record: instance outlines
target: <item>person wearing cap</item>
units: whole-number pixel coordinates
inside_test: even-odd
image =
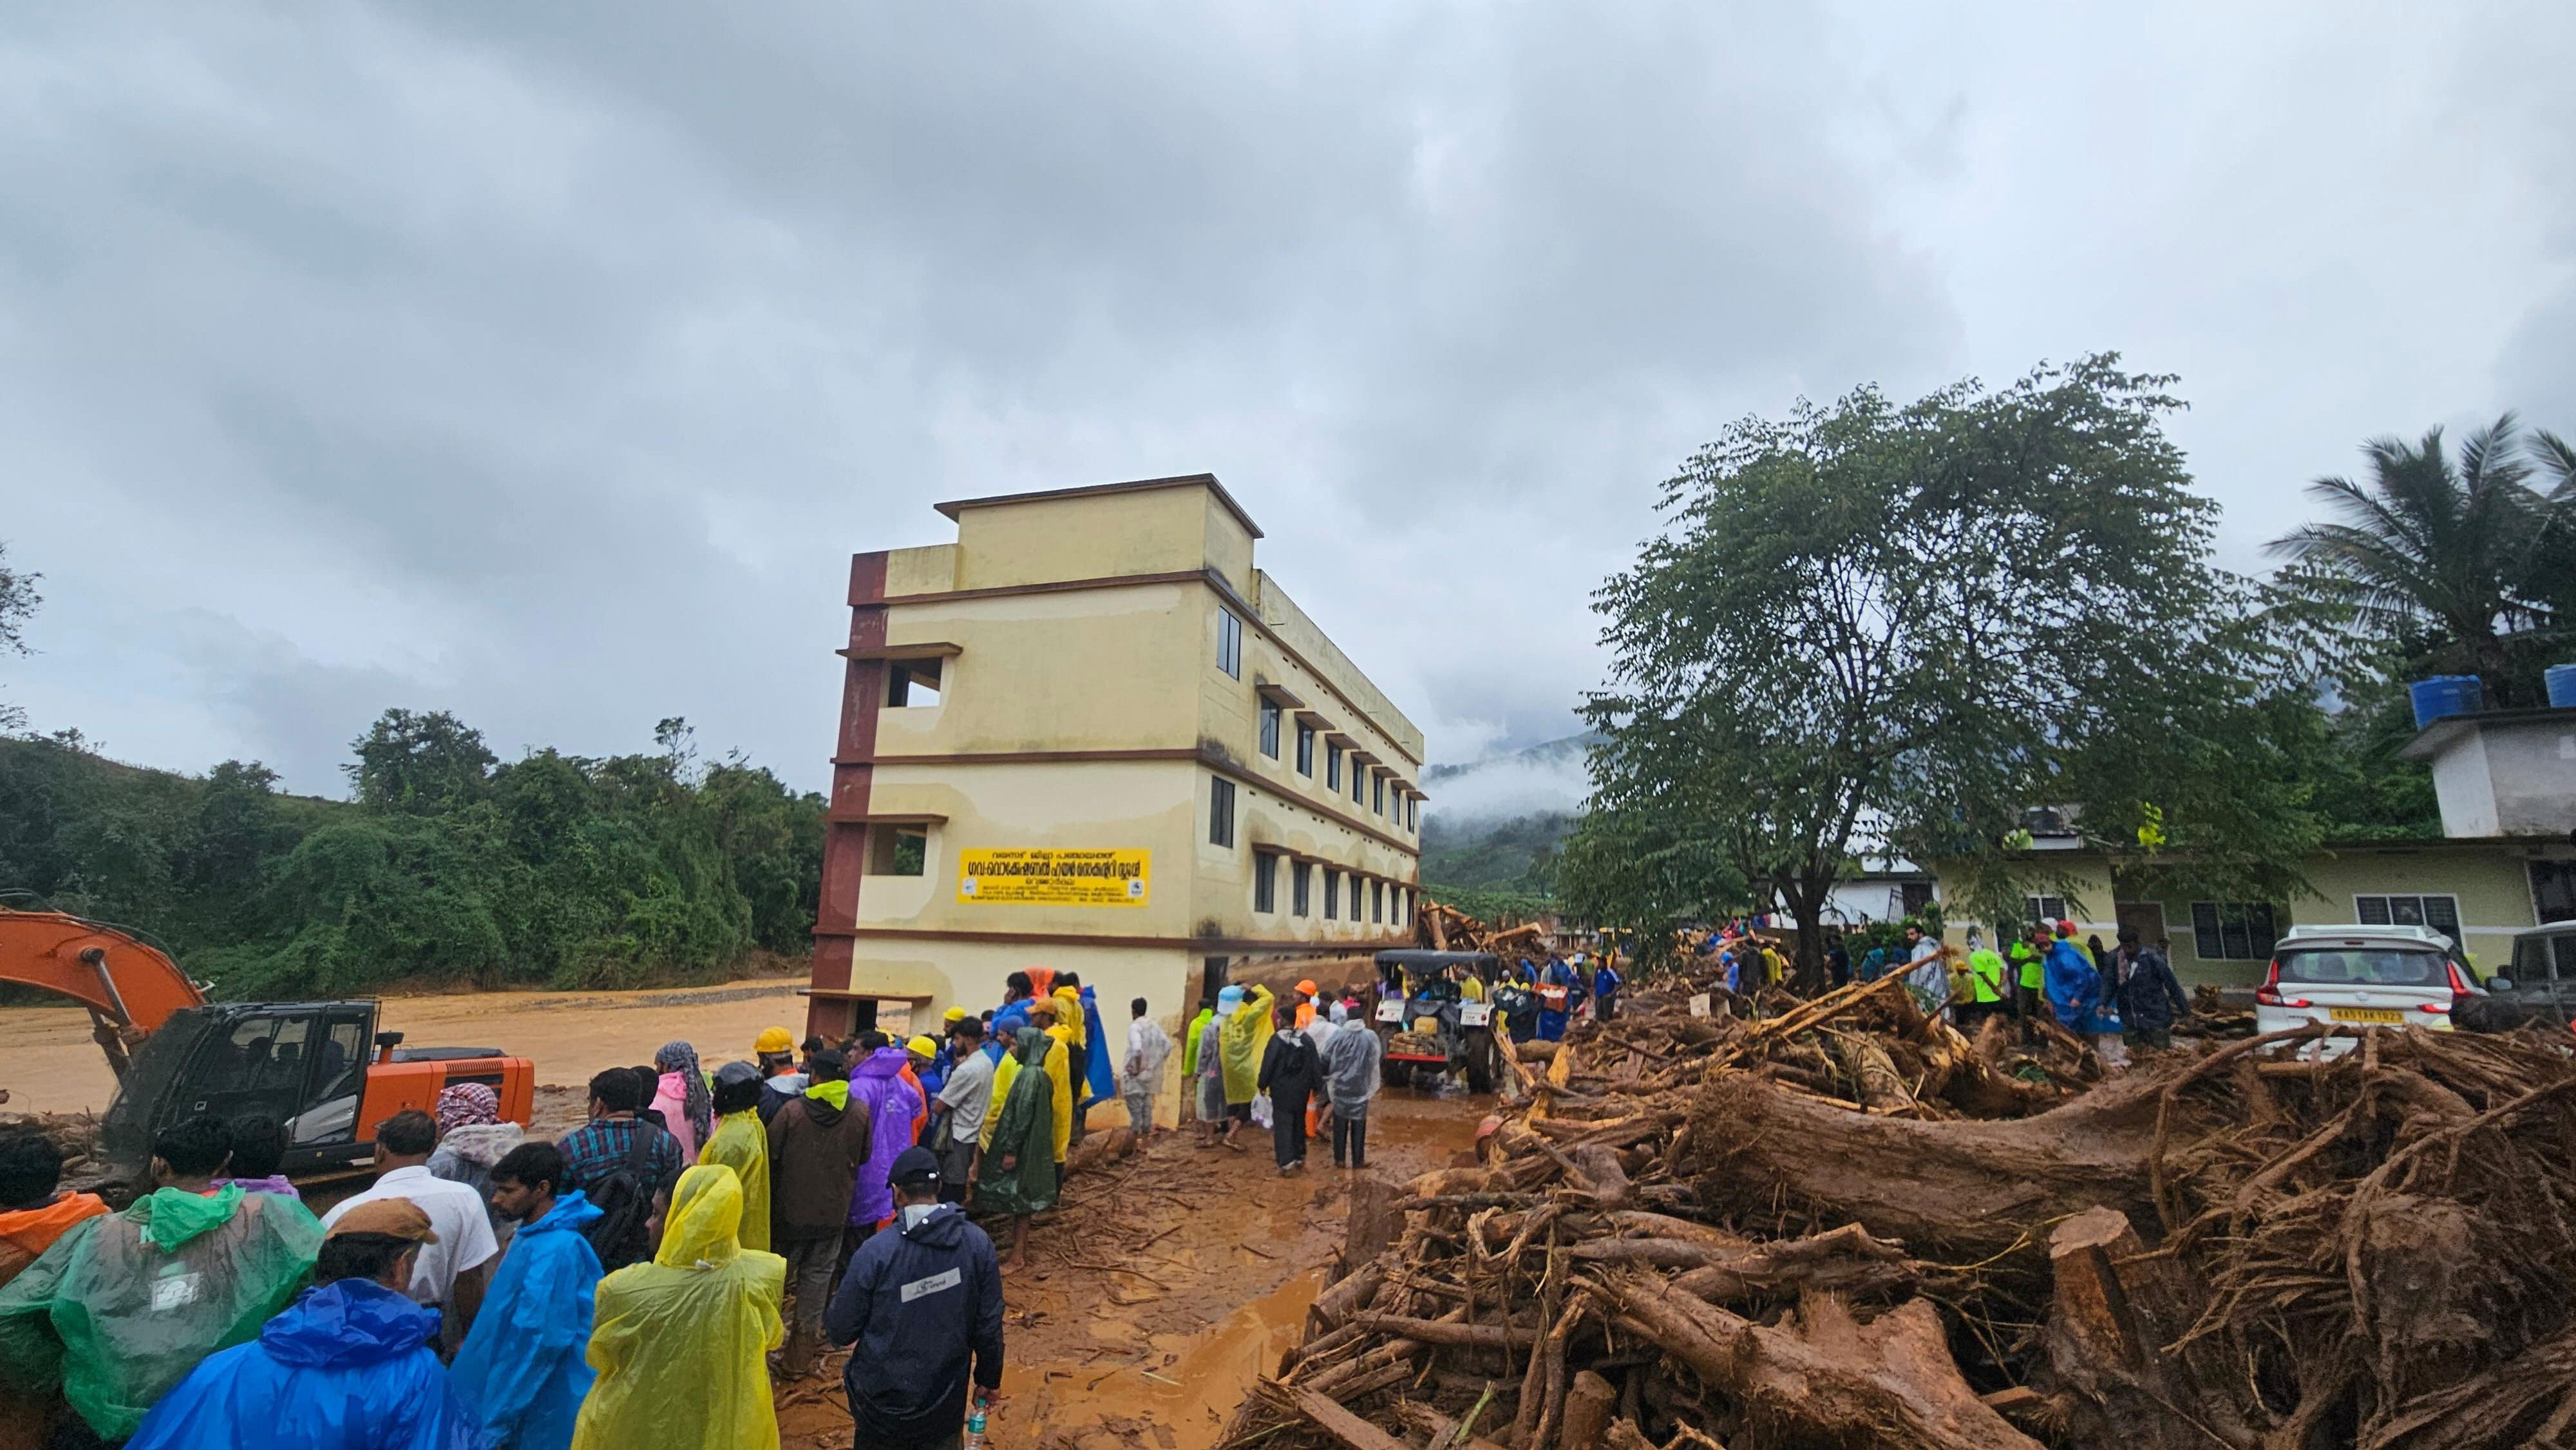
[[[754,1041],[754,1057],[763,1087],[756,1110],[764,1126],[773,1119],[779,1107],[802,1091],[809,1080],[798,1067],[796,1046],[788,1029],[781,1025],[761,1030]]]
[[[1294,989],[1294,1026],[1301,1032],[1310,1030],[1317,1014],[1316,998],[1320,989],[1312,979],[1298,981]]]
[[[898,1206],[894,1231],[876,1234],[855,1255],[830,1306],[826,1330],[833,1345],[856,1345],[843,1376],[859,1444],[899,1450],[956,1445],[971,1399],[987,1403],[1003,1380],[1004,1306],[999,1266],[991,1239],[957,1205],[939,1201],[943,1171],[935,1154],[915,1146],[897,1157],[889,1174]]]
[[[371,1188],[334,1206],[321,1219],[326,1232],[362,1205],[399,1198],[417,1204],[440,1233],[416,1255],[415,1278],[409,1290],[415,1302],[443,1312],[446,1322],[442,1345],[451,1349],[462,1342],[477,1311],[499,1247],[482,1194],[470,1186],[437,1177],[426,1166],[439,1142],[436,1122],[430,1115],[414,1110],[395,1114],[376,1129],[375,1157],[378,1175]]]
[[[766,1129],[756,1110],[763,1086],[755,1065],[738,1061],[723,1064],[716,1072],[711,1096],[715,1127],[697,1160],[703,1164],[720,1164],[733,1168],[744,1189],[744,1214],[739,1235],[744,1248],[766,1251],[771,1247],[771,1186]]]
[[[721,1164],[688,1167],[673,1190],[664,1233],[653,1261],[615,1271],[599,1281],[587,1361],[598,1377],[581,1405],[572,1444],[575,1450],[643,1450],[778,1445],[773,1393],[763,1356],[783,1338],[781,1309],[786,1263],[779,1255],[742,1248],[738,1235],[744,1205],[740,1180]]]
[[[772,1244],[787,1259],[794,1300],[793,1319],[780,1362],[781,1374],[792,1380],[808,1374],[819,1346],[827,1303],[860,1164],[870,1156],[873,1121],[868,1103],[852,1096],[840,1052],[819,1048],[809,1060],[815,1081],[769,1119],[767,1139],[772,1211]]]
[[[943,1051],[940,1043],[926,1034],[915,1034],[904,1044],[912,1060],[911,1065],[916,1080],[927,1098],[935,1099],[944,1083],[946,1074],[942,1061]]]
[[[565,1158],[551,1143],[525,1142],[495,1164],[491,1176],[494,1207],[517,1226],[483,1306],[452,1367],[453,1382],[492,1445],[510,1450],[569,1450],[578,1414],[595,1378],[584,1357],[593,1326],[595,1289],[603,1268],[584,1231],[602,1212],[568,1185]]]
[[[143,1418],[128,1444],[131,1450],[221,1450],[252,1445],[300,1450],[475,1450],[487,1443],[432,1347],[440,1331],[440,1316],[407,1296],[420,1255],[441,1242],[429,1216],[417,1203],[386,1196],[337,1215],[313,1268],[314,1285],[259,1329],[258,1339],[207,1356]]]
[[[2044,961],[2044,989],[2051,1009],[2059,1022],[2079,1037],[2110,1037],[2119,1031],[2118,1020],[2102,1013],[2102,977],[2085,948],[2075,940],[2076,926],[2070,919],[2056,923],[2055,938]],[[2114,1055],[2106,1049],[2102,1054],[2107,1060]]]

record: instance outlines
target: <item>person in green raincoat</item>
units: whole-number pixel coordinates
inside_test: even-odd
[[[737,1237],[745,1208],[740,1180],[727,1165],[703,1164],[686,1169],[673,1190],[662,1239],[653,1261],[623,1268],[598,1281],[593,1329],[585,1360],[598,1376],[580,1408],[572,1450],[719,1450],[776,1450],[779,1439],[765,1354],[785,1339],[781,1314],[786,1263],[779,1255],[743,1249]]]
[[[770,1251],[771,1199],[767,1133],[756,1111],[763,1084],[756,1067],[748,1062],[728,1062],[716,1071],[711,1093],[715,1126],[699,1156],[700,1164],[721,1164],[734,1170],[742,1186],[744,1207],[739,1239],[745,1250]]]
[[[1055,1205],[1059,1176],[1054,1156],[1056,1096],[1043,1064],[1053,1042],[1046,1034],[1021,1020],[1006,1018],[997,1023],[996,1032],[1005,1038],[1008,1057],[1019,1066],[994,1117],[976,1191],[976,1206],[983,1211],[1011,1214],[1015,1222],[1008,1269],[1025,1268],[1029,1217]]]
[[[1185,1110],[1196,1116],[1197,1108],[1195,1083],[1200,1071],[1199,1057],[1200,1045],[1206,1028],[1215,1018],[1214,1002],[1203,1002],[1198,1013],[1190,1022],[1182,1044]]]
[[[210,1353],[249,1341],[302,1289],[324,1237],[319,1221],[294,1198],[211,1185],[229,1157],[229,1132],[222,1119],[200,1114],[164,1130],[154,1139],[151,1169],[159,1188],[121,1213],[86,1219],[65,1233],[0,1292],[0,1372],[26,1391],[45,1393],[59,1385],[72,1408],[101,1441],[121,1442],[134,1434],[149,1409]]]

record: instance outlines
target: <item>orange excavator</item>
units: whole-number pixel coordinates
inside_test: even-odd
[[[228,1118],[263,1111],[285,1124],[290,1141],[285,1172],[298,1179],[328,1177],[367,1165],[378,1125],[401,1110],[432,1108],[440,1091],[451,1084],[481,1081],[495,1090],[503,1118],[525,1125],[534,1103],[534,1066],[495,1048],[405,1048],[401,1033],[377,1031],[377,1004],[370,1000],[210,1003],[166,953],[121,929],[62,913],[0,910],[0,981],[46,989],[87,1007],[96,1038],[120,1080],[117,1094],[102,1123],[101,1146],[115,1176],[141,1177],[155,1133],[181,1119],[205,1112]]]

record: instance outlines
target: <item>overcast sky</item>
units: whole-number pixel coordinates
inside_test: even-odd
[[[386,706],[454,709],[501,750],[636,751],[663,715],[818,788],[833,734],[847,554],[950,538],[933,500],[1211,469],[1267,530],[1260,561],[1429,733],[1436,761],[1562,736],[1599,667],[1587,594],[1652,527],[1655,484],[1731,418],[1876,381],[1901,394],[2103,348],[2180,377],[2193,411],[2176,425],[2241,567],[2303,513],[2302,483],[2353,467],[2361,438],[2519,410],[2576,431],[2576,5],[2528,4],[2116,6],[1740,5],[768,4],[8,6],[0,19],[0,541],[46,581],[30,659],[0,664],[0,697],[133,761],[196,771],[228,756],[267,760],[294,788],[338,794],[346,743]]]

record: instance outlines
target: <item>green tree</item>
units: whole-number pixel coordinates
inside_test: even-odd
[[[360,804],[382,811],[430,815],[451,811],[481,796],[496,759],[479,733],[446,711],[416,712],[395,708],[387,710],[350,746],[355,759],[344,767]]]
[[[35,587],[42,575],[11,568],[7,561],[7,545],[0,541],[0,653],[24,655],[30,652],[22,634],[25,626],[43,600]],[[23,708],[0,703],[0,730],[14,730],[24,726],[26,718]]]
[[[2453,455],[2437,427],[2412,444],[2392,436],[2371,440],[2362,447],[2370,468],[2366,481],[2327,476],[2308,488],[2331,516],[2273,540],[2270,551],[2293,562],[2281,581],[2289,593],[2327,607],[2354,637],[2347,654],[2374,667],[2392,663],[2402,678],[2446,671],[2479,675],[2489,702],[2500,705],[2537,703],[2539,647],[2558,636],[2554,606],[2563,607],[2569,587],[2564,575],[2576,493],[2565,481],[2576,460],[2566,444],[2544,431],[2526,448],[2512,413],[2465,439]],[[2562,480],[2555,499],[2530,486],[2535,460],[2553,467]],[[2360,675],[2378,686],[2394,682],[2377,667]]]
[[[1589,698],[1594,795],[1559,875],[1570,901],[1604,921],[1650,927],[1699,907],[1778,904],[1798,919],[1801,974],[1820,979],[1822,914],[1833,886],[1862,850],[1940,862],[1954,898],[1991,919],[2015,917],[2024,888],[2070,891],[2075,883],[2010,844],[2026,809],[2056,805],[2125,864],[2247,890],[2284,888],[2315,835],[2267,707],[2293,685],[2251,610],[2247,586],[2208,563],[2216,505],[2197,496],[2160,420],[2178,407],[2165,377],[2127,373],[2107,354],[2035,371],[1999,392],[1966,381],[1901,407],[1866,387],[1825,408],[1801,402],[1784,420],[1745,419],[1691,458],[1664,489],[1668,525],[1596,597],[1614,659],[1609,686]]]

